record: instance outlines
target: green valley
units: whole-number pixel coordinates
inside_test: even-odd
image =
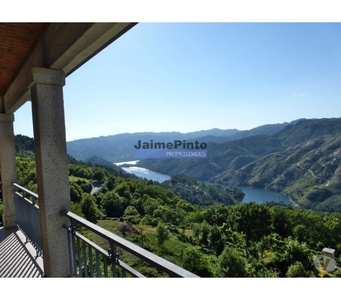
[[[139,162],[139,166],[173,176],[177,174],[185,174],[199,180],[231,186],[249,186],[257,188],[264,188],[285,193],[296,203],[303,208],[327,211],[341,211],[341,187],[340,183],[341,145],[341,118],[319,119],[301,120],[269,135],[256,135],[220,144],[212,143],[208,144],[208,158],[204,161],[184,159],[180,161],[176,159],[163,160],[147,159]]]
[[[70,194],[72,202],[72,211],[92,222],[97,224],[168,260],[177,264],[202,277],[341,277],[340,269],[328,273],[322,269],[317,269],[313,262],[325,247],[335,249],[337,254],[336,261],[340,267],[341,259],[338,255],[341,249],[341,213],[306,210],[273,203],[264,204],[240,203],[243,195],[239,189],[234,187],[225,188],[203,183],[184,175],[173,176],[171,180],[161,183],[139,179],[116,168],[82,161],[69,157]],[[34,154],[24,142],[17,155],[18,183],[36,192],[36,179]],[[131,258],[131,262],[136,269],[151,277],[164,277],[164,274],[149,268]],[[311,161],[302,159],[298,161],[294,155],[292,160],[300,172],[306,171]],[[310,200],[331,196],[313,188],[309,194]],[[334,186],[334,180],[320,182],[328,190]],[[322,176],[316,168],[310,175],[315,180],[323,180],[315,177]],[[90,239],[95,238],[85,229],[82,233]],[[120,257],[125,255],[120,249]],[[311,144],[311,150],[316,148]],[[331,156],[334,150],[330,149]],[[253,138],[255,144],[257,139]]]

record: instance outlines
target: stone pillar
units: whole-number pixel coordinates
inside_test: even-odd
[[[41,222],[42,243],[45,277],[66,277],[70,276],[67,234],[66,230],[61,226],[65,223],[68,223],[68,219],[59,215],[62,209],[70,210],[70,192],[69,187],[65,129],[64,113],[63,92],[63,87],[65,84],[65,73],[61,70],[38,68],[32,68],[33,79],[31,89],[31,95],[33,119],[35,149],[39,203]]]
[[[1,171],[2,193],[3,205],[4,209],[3,222],[5,228],[11,228],[16,226],[15,214],[14,195],[14,190],[12,184],[17,181],[16,164],[15,137],[13,128],[14,116],[13,114],[4,114],[0,113],[0,163]]]

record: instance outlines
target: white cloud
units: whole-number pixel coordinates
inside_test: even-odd
[[[295,93],[297,92],[293,93],[293,96],[298,97],[304,97],[307,95],[304,93]]]

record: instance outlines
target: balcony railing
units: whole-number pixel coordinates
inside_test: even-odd
[[[14,200],[15,204],[17,225],[22,232],[26,238],[26,242],[30,242],[36,250],[36,256],[42,256],[41,236],[40,225],[40,221],[39,206],[36,204],[39,196],[35,193],[15,183],[13,183],[15,195]]]
[[[63,225],[68,236],[68,241],[70,261],[70,277],[149,277],[148,274],[143,274],[135,268],[124,261],[123,257],[129,257],[129,261],[138,266],[146,266],[156,269],[160,277],[198,277],[198,276],[176,265],[109,231],[104,229],[69,211],[64,210],[59,213],[68,218],[70,222]],[[39,212],[39,208],[35,203],[39,196],[17,184],[12,184],[15,188],[16,200],[16,210],[18,226],[27,238],[34,246],[38,255],[44,256],[41,248]],[[86,237],[86,233],[90,233],[100,239],[100,246]],[[107,245],[106,251],[103,247],[103,245]]]

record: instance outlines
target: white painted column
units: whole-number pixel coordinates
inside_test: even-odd
[[[14,116],[13,114],[4,114],[0,113],[0,163],[1,171],[2,193],[3,204],[4,210],[3,218],[4,228],[11,228],[16,226],[15,213],[14,197],[14,193],[12,183],[16,182],[17,177],[16,166],[15,143],[15,137],[13,128]]]
[[[68,223],[68,219],[59,214],[62,209],[70,210],[70,192],[69,187],[65,129],[63,94],[63,87],[65,84],[65,73],[61,70],[38,68],[32,68],[33,81],[31,89],[35,150],[37,174],[39,202],[41,221],[42,243],[43,250],[44,270],[46,277],[66,277],[70,276],[67,234],[66,230],[62,227],[64,223]]]

